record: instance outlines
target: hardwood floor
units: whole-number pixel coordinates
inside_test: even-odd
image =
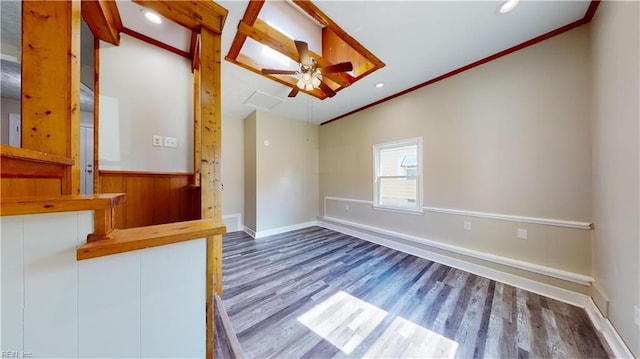
[[[255,240],[241,231],[225,235],[223,243],[223,302],[246,357],[257,358],[489,358],[607,358],[610,350],[600,339],[583,309],[462,271],[319,227],[314,227]]]

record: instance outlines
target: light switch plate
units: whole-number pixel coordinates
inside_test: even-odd
[[[157,147],[161,147],[162,145],[162,140],[163,142],[162,136],[160,136],[154,135],[152,138],[152,145]]]

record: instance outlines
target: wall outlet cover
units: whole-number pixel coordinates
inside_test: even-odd
[[[172,148],[176,148],[177,146],[177,138],[171,137],[164,137],[164,146],[167,147]]]
[[[162,142],[163,141],[162,136],[158,136],[154,135],[152,138],[152,145],[157,147],[161,147],[163,145]]]
[[[468,231],[472,230],[471,229],[471,222],[467,221],[465,221],[463,227],[464,225],[464,229]]]
[[[528,237],[528,233],[527,229],[518,228],[517,231],[517,238],[520,239],[527,239]]]

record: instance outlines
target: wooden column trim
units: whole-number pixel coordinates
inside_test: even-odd
[[[222,195],[221,180],[221,99],[220,95],[221,87],[221,36],[203,27],[201,34],[200,91],[201,123],[201,215],[203,219],[212,219],[222,223],[221,199]],[[222,296],[222,235],[207,236],[207,303],[206,307],[207,339],[207,358],[213,358],[214,330],[213,308],[214,304],[213,297],[214,291]]]
[[[194,142],[193,155],[193,169],[194,173],[193,180],[193,185],[197,187],[201,185],[201,115],[200,92],[200,69],[198,67],[193,69],[194,97],[194,117],[193,138]]]
[[[81,10],[82,16],[94,35],[95,38],[112,44],[118,47],[120,40],[120,32],[122,27],[122,23],[115,0],[82,0],[82,6]]]
[[[80,106],[79,102],[80,90],[80,0],[69,1],[22,1],[22,76],[21,97],[22,147],[69,158],[75,162],[65,169],[62,185],[62,194],[80,194],[79,143]]]
[[[100,124],[99,126],[100,104],[100,39],[94,36],[94,46],[93,50],[94,60],[94,97],[93,120],[94,127],[93,136],[94,145],[93,160],[93,183],[94,193],[101,193],[101,180],[99,174],[99,150],[100,146],[99,133]]]

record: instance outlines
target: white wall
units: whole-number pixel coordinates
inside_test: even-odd
[[[564,221],[577,221],[587,225],[591,220],[591,144],[589,114],[590,90],[589,30],[581,27],[418,90],[320,127],[320,198],[336,197],[342,200],[327,200],[326,215],[352,224],[377,228],[455,248],[459,252],[498,256],[497,260],[513,263],[517,261],[533,271],[528,273],[515,266],[507,271],[583,293],[589,292],[588,280],[592,273],[591,258],[591,234],[589,230],[555,225]],[[422,215],[392,213],[373,209],[370,203],[373,196],[373,145],[416,137],[423,136],[423,205],[430,208]],[[528,240],[518,240],[517,228],[528,229]],[[527,218],[551,219],[541,224],[529,223]],[[462,224],[471,221],[471,231],[465,231]],[[486,215],[498,214],[511,219],[507,220]]]
[[[136,357],[173,358],[178,357],[201,358],[205,356],[206,346],[205,304],[206,300],[206,243],[203,239],[76,262],[76,248],[86,242],[86,235],[93,232],[93,216],[91,211],[5,217],[1,217],[2,313],[1,350],[31,353],[33,357],[85,358],[92,357],[127,358]]]
[[[294,228],[316,219],[318,204],[318,126],[304,121],[290,119],[259,109],[245,119],[245,226],[258,237]]]
[[[638,2],[602,1],[591,24],[593,75],[592,127],[593,179],[594,259],[594,272],[598,287],[610,301],[609,319],[636,357],[640,357],[640,331],[633,321],[633,306],[640,307],[640,236],[639,221],[640,215],[639,136],[640,60],[640,7]]]
[[[100,138],[99,147],[100,169],[172,172],[193,172],[193,80],[189,60],[126,35],[122,34],[120,46],[115,47],[101,41],[100,56]],[[152,146],[153,135],[176,137],[178,148],[156,147]]]

